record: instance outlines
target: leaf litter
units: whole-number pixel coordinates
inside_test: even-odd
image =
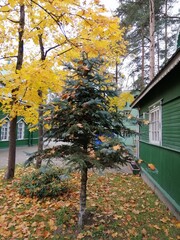
[[[72,188],[65,195],[55,198],[45,198],[39,201],[37,198],[23,197],[18,192],[18,182],[23,174],[34,171],[32,168],[25,169],[21,168],[17,168],[15,180],[7,182],[3,180],[3,170],[0,174],[0,209],[1,213],[0,218],[0,239],[5,240],[28,239],[26,240],[39,239],[113,239],[124,240],[140,239],[144,240],[149,239],[160,240],[158,239],[169,240],[180,239],[179,234],[180,223],[174,218],[164,205],[160,202],[156,196],[142,180],[141,178],[136,176],[116,173],[117,172],[100,174],[93,172],[89,172],[87,206],[87,216],[85,228],[80,231],[77,226],[77,217],[79,205],[79,172],[73,173],[69,181]]]

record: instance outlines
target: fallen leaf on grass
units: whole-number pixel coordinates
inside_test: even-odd
[[[176,222],[176,227],[179,228],[180,228],[180,222],[178,222],[177,224]]]
[[[83,233],[79,233],[77,236],[77,239],[83,239],[84,238],[84,234]]]
[[[139,210],[133,209],[132,211],[133,213],[138,215],[140,212]]]
[[[115,232],[110,235],[114,238],[118,236],[118,234],[119,233]]]
[[[128,230],[128,232],[132,235],[136,237],[138,234],[134,226],[133,228]]]
[[[131,221],[132,217],[129,215],[127,215],[126,218],[128,221]]]
[[[153,225],[154,228],[158,230],[162,230],[161,229],[158,225]]]
[[[141,232],[143,235],[146,235],[147,233],[146,229],[144,227]]]
[[[55,226],[55,221],[51,219],[48,221],[49,226],[51,231],[55,231],[57,228],[56,224]]]
[[[123,218],[122,217],[122,215],[118,215],[116,214],[112,217],[116,220]]]
[[[160,219],[161,222],[165,223],[170,219],[163,217],[165,218]]]

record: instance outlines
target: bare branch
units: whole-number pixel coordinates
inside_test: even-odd
[[[178,19],[176,20],[180,19],[180,17],[178,16],[170,16],[166,14],[165,14],[160,17],[164,18],[175,19]]]
[[[72,47],[56,55],[59,56],[60,56],[69,51],[73,49],[73,47]]]
[[[52,50],[56,48],[57,48],[65,43],[65,42],[61,44],[58,44],[52,47],[47,50],[46,49],[45,56],[47,56],[47,53]]]
[[[21,22],[16,20],[15,20],[8,18],[7,17],[8,20],[14,23],[19,24]]]
[[[12,58],[17,58],[19,56],[3,56],[5,57],[1,57],[0,60]]]

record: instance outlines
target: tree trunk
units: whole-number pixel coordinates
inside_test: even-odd
[[[115,71],[115,82],[118,89],[118,62],[116,60]]]
[[[78,226],[82,229],[84,225],[85,216],[86,204],[86,197],[87,183],[87,179],[88,169],[85,165],[81,170],[81,179],[80,196],[80,209],[79,213]]]
[[[41,153],[43,150],[43,131],[44,133],[43,126],[43,121],[42,116],[43,118],[43,112],[41,104],[39,107],[38,125],[38,153]],[[41,166],[42,161],[41,157],[38,157],[36,161],[36,168],[40,168]],[[40,97],[42,97],[42,92],[40,89],[39,92],[38,91]]]
[[[145,85],[144,78],[144,64],[145,54],[144,39],[144,31],[142,28],[142,67],[141,72],[142,70],[141,77],[141,89],[139,90],[143,90]]]
[[[9,148],[8,165],[7,172],[5,175],[5,179],[9,179],[14,177],[15,168],[16,154],[16,131],[17,115],[15,115],[15,116],[10,122],[9,142]],[[23,38],[25,22],[25,9],[24,5],[20,5],[20,15],[19,26],[18,49],[17,61],[16,66],[16,70],[20,70],[22,67],[23,62],[24,46]],[[18,100],[15,92],[18,90],[18,87],[11,91],[12,97],[12,103],[11,101],[12,107]]]
[[[157,69],[159,73],[160,67],[160,52],[159,39],[159,32],[157,32]]]
[[[155,19],[154,0],[149,0],[150,17],[150,81],[154,78],[155,70],[154,51],[155,49],[155,42],[154,38],[155,26]]]
[[[4,178],[7,179],[12,179],[14,177],[15,169],[16,150],[16,129],[17,117],[13,118],[10,122],[10,126],[9,139],[9,149],[8,162],[8,166],[7,171]]]
[[[169,0],[165,0],[165,40],[164,38],[165,42],[165,64],[167,61],[167,43],[168,39],[167,34],[167,1]]]
[[[38,151],[40,154],[43,150],[43,136],[44,132],[43,125],[43,110],[41,105],[40,104],[39,109],[38,114],[39,112],[38,121]],[[38,36],[40,49],[41,55],[41,61],[44,61],[46,57],[44,50],[43,40],[42,38],[42,34],[39,34]],[[42,163],[42,160],[39,156],[36,161],[36,168],[40,168]],[[39,88],[38,93],[39,96],[42,100],[42,92]]]

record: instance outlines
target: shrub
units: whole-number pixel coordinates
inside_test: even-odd
[[[21,179],[19,183],[19,193],[24,196],[35,197],[33,196],[40,198],[40,199],[46,197],[55,197],[64,194],[68,189],[68,184],[67,179],[68,179],[67,175],[64,174],[62,169],[49,167],[45,167],[47,168],[42,168],[38,170],[36,170],[29,174],[24,175]]]

